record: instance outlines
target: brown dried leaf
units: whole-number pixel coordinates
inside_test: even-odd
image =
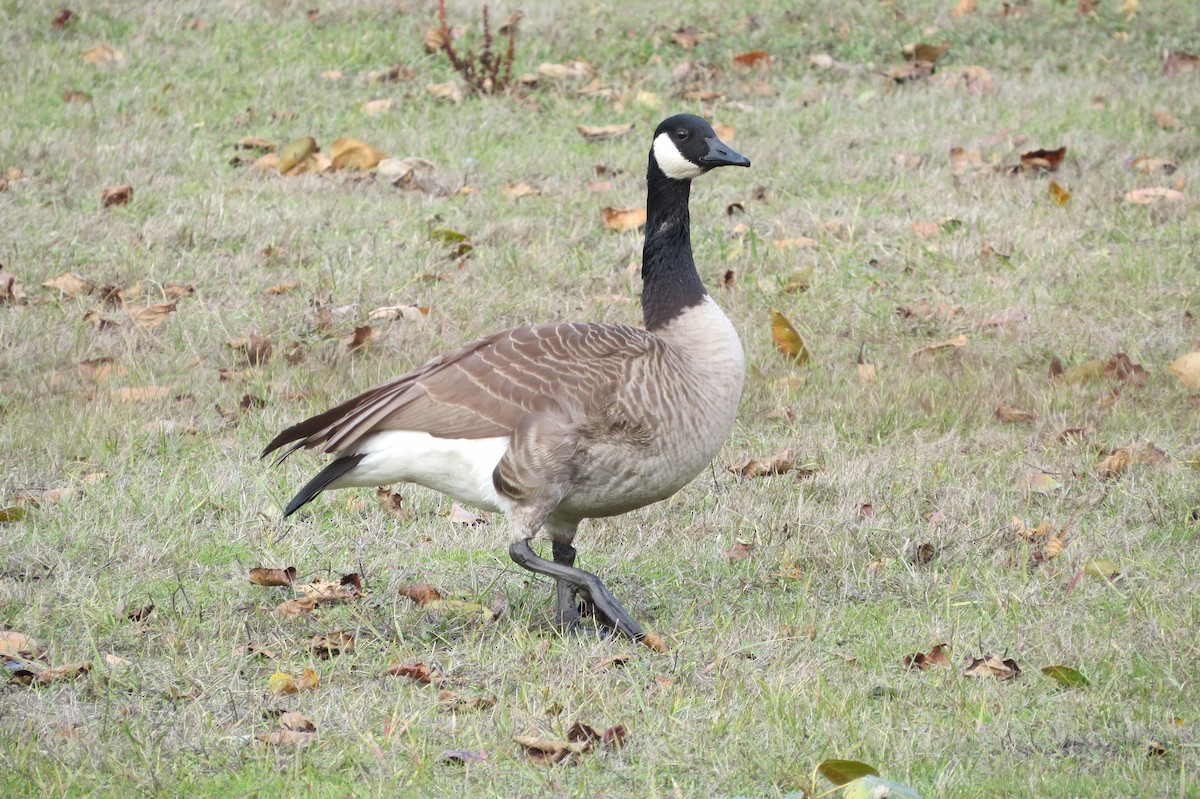
[[[958,18],[975,13],[978,9],[978,0],[959,0],[958,4],[952,9],[950,13],[952,17]]]
[[[1200,71],[1200,56],[1183,51],[1169,51],[1165,54],[1163,66],[1163,74],[1168,77],[1178,77],[1196,71]]]
[[[1152,174],[1161,173],[1170,175],[1177,171],[1178,167],[1174,162],[1164,159],[1147,157],[1144,156],[1133,159],[1130,163],[1130,167],[1136,171],[1140,171],[1146,174]]]
[[[515,735],[512,739],[521,746],[527,756],[531,761],[540,765],[552,765],[558,763],[571,756],[578,756],[591,750],[593,745],[592,741],[566,742],[555,741],[529,736]]]
[[[310,640],[309,647],[315,656],[322,659],[327,659],[334,656],[354,651],[355,645],[354,634],[341,630],[337,630],[332,632],[316,635]]]
[[[1133,362],[1125,352],[1118,352],[1111,357],[1104,367],[1104,375],[1108,378],[1132,383],[1138,386],[1145,386],[1148,379],[1149,373],[1141,366]]]
[[[175,390],[172,386],[140,386],[138,387],[126,387],[118,389],[112,392],[112,398],[122,402],[144,402],[167,397]]]
[[[72,297],[92,293],[95,289],[95,284],[88,280],[74,273],[63,273],[63,274],[45,281],[42,286],[53,289],[66,296]]]
[[[470,765],[475,764],[486,763],[488,759],[487,751],[483,750],[476,751],[460,749],[449,749],[444,751],[439,759],[439,763],[452,763]]]
[[[605,226],[622,233],[642,228],[646,221],[646,208],[627,208],[605,207],[601,211]]]
[[[355,353],[364,351],[374,337],[372,328],[367,325],[363,325],[355,328],[352,334],[347,339],[346,345],[348,350]]]
[[[137,328],[143,330],[152,330],[162,325],[171,314],[177,310],[177,302],[173,301],[169,303],[162,303],[146,306],[134,306],[126,305],[123,310]]]
[[[425,605],[443,598],[439,591],[434,586],[427,584],[422,583],[402,586],[397,590],[399,594],[410,599],[419,605]]]
[[[887,76],[899,84],[916,81],[930,77],[935,72],[936,66],[931,62],[920,60],[913,60],[889,69]]]
[[[1184,354],[1170,363],[1168,368],[1188,390],[1200,390],[1200,350]]]
[[[952,169],[957,174],[983,169],[986,165],[980,155],[977,151],[969,151],[962,147],[953,147],[950,152],[950,158]]]
[[[1037,414],[1016,408],[1016,407],[1002,403],[996,406],[995,411],[995,415],[1001,422],[1008,423],[1013,423],[1033,421],[1038,418]]]
[[[1183,130],[1186,126],[1172,113],[1165,110],[1155,110],[1151,115],[1155,122],[1163,129],[1175,131]]]
[[[771,66],[773,59],[767,50],[754,50],[733,56],[733,63],[738,66],[743,67],[767,67]]]
[[[986,655],[982,658],[974,658],[964,671],[965,676],[980,678],[993,678],[1004,681],[1014,679],[1020,674],[1020,667],[1012,658],[1002,659],[992,655]]]
[[[729,469],[744,479],[749,479],[787,473],[795,468],[796,458],[794,452],[790,449],[786,449],[772,456],[764,458],[752,458],[741,466]]]
[[[286,586],[292,584],[297,573],[296,567],[291,566],[284,568],[277,568],[257,567],[249,570],[249,579],[252,584],[265,587]]]
[[[16,631],[8,630],[0,630],[0,658],[10,658],[37,659],[41,654],[41,648],[36,640]]]
[[[66,89],[61,93],[61,99],[66,103],[90,103],[93,99],[92,95],[86,92],[76,90]]]
[[[125,57],[121,51],[116,50],[105,44],[100,44],[82,53],[82,58],[87,62],[93,64],[102,64],[122,61]]]
[[[298,287],[298,283],[294,281],[284,281],[267,288],[265,291],[266,294],[274,296],[280,295],[292,291]]]
[[[431,83],[426,86],[426,90],[434,99],[447,101],[457,105],[463,101],[463,93],[461,88],[456,81],[452,80],[444,83]],[[373,101],[376,102],[390,102],[388,101]]]
[[[80,662],[48,668],[38,672],[34,680],[35,685],[46,685],[58,682],[73,680],[88,673],[91,669],[91,662]]]
[[[1103,479],[1112,479],[1120,475],[1136,462],[1136,457],[1132,447],[1122,447],[1102,459],[1096,467],[1097,474]]]
[[[127,205],[133,199],[133,187],[129,184],[124,184],[116,186],[109,187],[103,190],[101,196],[102,207],[121,206]]]
[[[1020,159],[1021,169],[1027,172],[1052,172],[1057,171],[1065,156],[1067,148],[1063,146],[1055,150],[1039,149],[1026,152],[1021,154]]]
[[[952,664],[949,657],[951,646],[947,643],[936,644],[928,653],[918,653],[904,656],[903,661],[905,668],[916,669],[924,671],[934,667],[941,667],[950,668]]]
[[[424,684],[441,683],[444,679],[441,675],[433,673],[427,665],[421,662],[415,662],[406,664],[394,663],[385,670],[381,676],[397,676],[409,678]]]
[[[616,139],[624,136],[634,130],[634,123],[616,123],[602,126],[577,125],[576,128],[579,134],[588,142],[595,142]]]
[[[272,746],[283,747],[303,747],[312,744],[316,738],[315,733],[283,729],[256,734],[256,739]]]
[[[438,694],[438,701],[452,711],[469,710],[485,710],[494,706],[497,702],[497,697],[466,697],[454,691],[442,689]]]
[[[312,612],[318,606],[318,599],[314,597],[302,597],[288,600],[278,605],[272,612],[272,616],[279,619],[293,619]]]
[[[285,730],[290,730],[296,732],[306,732],[311,733],[316,731],[316,725],[311,720],[299,713],[294,711],[289,711],[280,715],[278,722],[280,727]]]
[[[527,183],[522,182],[515,184],[506,184],[501,190],[501,194],[512,199],[520,199],[526,197],[541,195],[541,191],[531,186]]]
[[[75,15],[69,8],[63,8],[58,13],[51,21],[51,28],[58,30],[62,30],[71,22],[75,19]]]
[[[648,632],[643,637],[639,643],[655,652],[664,653],[669,651],[669,646],[665,639],[659,634],[655,632]]]
[[[1149,205],[1160,201],[1171,202],[1183,202],[1186,198],[1182,191],[1164,187],[1150,187],[1132,190],[1124,195],[1125,201],[1137,204]]]
[[[724,554],[727,560],[732,562],[736,562],[748,559],[753,554],[755,546],[753,543],[747,543],[738,541],[729,549]]]
[[[965,334],[961,334],[950,339],[933,343],[920,348],[914,351],[910,355],[910,359],[944,350],[962,348],[968,343],[968,339]]]

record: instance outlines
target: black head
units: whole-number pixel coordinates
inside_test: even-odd
[[[722,166],[750,166],[749,159],[732,150],[719,139],[710,124],[701,117],[688,114],[680,114],[668,118],[661,122],[655,132],[651,153],[651,158],[667,177],[677,180],[690,180],[703,174],[711,169]]]

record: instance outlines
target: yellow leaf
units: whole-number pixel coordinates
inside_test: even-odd
[[[1099,359],[1092,359],[1065,370],[1061,375],[1061,379],[1065,382],[1076,384],[1101,378],[1104,374],[1105,362]]]
[[[1083,573],[1089,576],[1105,579],[1113,579],[1121,574],[1113,561],[1102,558],[1087,560],[1082,566]]]
[[[626,208],[604,207],[601,212],[605,225],[609,228],[621,232],[625,232],[638,229],[646,223],[646,208]]]
[[[920,355],[929,354],[945,349],[958,348],[964,347],[968,342],[968,338],[964,333],[949,339],[933,343],[920,348],[911,353],[910,358],[914,358]]]
[[[1067,204],[1071,197],[1071,193],[1055,181],[1050,181],[1048,188],[1048,192],[1051,198],[1057,205],[1062,206]]]
[[[64,295],[71,297],[90,293],[96,288],[94,283],[74,273],[65,273],[45,281],[41,285],[58,291]]]
[[[1169,366],[1169,370],[1176,375],[1185,387],[1191,390],[1200,390],[1200,351],[1195,351],[1186,354],[1173,361]]]
[[[280,148],[278,168],[281,173],[287,172],[317,151],[317,144],[314,138],[310,136],[306,136],[292,141]]]
[[[341,169],[368,170],[373,168],[387,156],[359,140],[351,138],[340,138],[331,143],[329,154],[332,160],[332,168],[336,170]]]
[[[781,313],[772,308],[771,313],[771,327],[772,339],[779,351],[798,365],[804,364],[810,359],[811,355],[802,338],[791,322]]]
[[[291,674],[283,672],[277,672],[268,677],[268,688],[271,693],[275,695],[284,695],[297,693],[299,689],[295,679]]]
[[[313,668],[305,668],[297,683],[299,689],[309,691],[314,690],[319,687],[320,681],[318,673]]]

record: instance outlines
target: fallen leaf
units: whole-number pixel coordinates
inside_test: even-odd
[[[352,334],[348,338],[346,342],[347,349],[351,352],[360,352],[366,349],[373,337],[373,331],[370,326],[364,325],[355,328]]]
[[[738,540],[730,549],[726,550],[724,554],[726,559],[732,562],[742,561],[748,559],[753,553],[755,546],[753,543],[746,543]]]
[[[303,747],[312,744],[316,738],[314,733],[296,731],[284,729],[256,734],[256,739],[272,746],[287,747]]]
[[[1051,665],[1041,669],[1042,673],[1050,677],[1060,684],[1063,688],[1071,688],[1086,687],[1090,682],[1077,669],[1062,665]]]
[[[878,771],[874,767],[858,761],[839,759],[828,759],[817,764],[816,769],[827,779],[836,785],[844,785],[865,776],[878,775]]]
[[[1136,462],[1136,458],[1132,447],[1122,447],[1102,459],[1096,467],[1097,474],[1104,479],[1112,479],[1120,475]]]
[[[646,208],[626,208],[606,207],[601,210],[602,216],[605,226],[622,233],[639,229],[645,225],[646,219]]]
[[[311,720],[299,713],[294,711],[289,711],[280,715],[278,722],[282,729],[298,732],[316,732],[316,726]]]
[[[1185,354],[1176,359],[1169,364],[1168,368],[1178,378],[1185,388],[1192,390],[1200,390],[1200,351],[1194,351]]]
[[[484,517],[469,510],[457,503],[452,503],[449,515],[449,522],[456,524],[460,524],[468,526],[474,526],[488,523]]]
[[[962,147],[953,147],[950,152],[950,160],[953,172],[960,174],[973,170],[980,170],[986,166],[978,151],[969,151]]]
[[[669,651],[669,646],[665,639],[659,634],[655,632],[648,632],[642,638],[639,643],[655,652],[664,653]]]
[[[1155,122],[1163,129],[1176,131],[1184,129],[1185,125],[1171,112],[1164,110],[1155,110],[1151,115]]]
[[[424,684],[439,683],[443,681],[442,676],[432,673],[429,667],[421,662],[403,664],[394,663],[385,670],[381,676],[397,676],[409,678]]]
[[[912,655],[906,655],[903,659],[903,664],[906,668],[922,670],[927,670],[934,667],[943,667],[950,668],[952,664],[948,654],[951,648],[948,643],[941,643],[936,645],[927,653],[918,652]]]
[[[105,44],[100,44],[82,53],[82,58],[87,62],[93,64],[99,64],[117,62],[124,60],[125,56],[122,52],[114,49]]]
[[[1075,384],[1098,379],[1104,376],[1106,363],[1099,359],[1092,359],[1071,367],[1061,372],[1058,377],[1065,382]]]
[[[444,83],[431,83],[426,86],[426,90],[434,99],[446,101],[456,104],[462,103],[463,97],[463,93],[458,83],[452,80]]]
[[[978,0],[959,0],[958,4],[950,11],[951,17],[960,18],[969,14],[975,13],[978,9]]]
[[[634,129],[634,123],[615,123],[601,126],[577,125],[576,130],[587,142],[595,142],[616,139],[624,136]]]
[[[443,752],[439,759],[439,763],[452,763],[469,765],[483,763],[487,762],[488,756],[485,750],[480,750],[476,751],[459,749],[448,749]]]
[[[434,586],[427,584],[421,583],[401,586],[398,590],[399,595],[408,598],[419,605],[427,605],[432,602],[443,598],[439,591]]]
[[[1120,571],[1114,562],[1107,559],[1100,558],[1098,559],[1091,559],[1084,562],[1081,567],[1082,573],[1089,576],[1112,581],[1120,576]]]
[[[288,600],[280,604],[273,609],[272,616],[279,619],[293,619],[312,612],[318,606],[318,600],[313,597],[303,597]]]
[[[898,84],[916,81],[930,77],[935,72],[936,68],[932,62],[921,60],[914,60],[890,69],[886,75]]]
[[[1071,193],[1055,181],[1051,181],[1048,186],[1048,193],[1052,201],[1061,206],[1067,205],[1071,197]]]
[[[1173,174],[1178,168],[1177,164],[1166,159],[1143,157],[1134,158],[1130,163],[1130,167],[1135,170],[1148,174],[1162,173],[1168,175]]]
[[[319,687],[320,681],[318,673],[313,668],[305,668],[297,682],[297,686],[300,690],[311,691]]]
[[[1063,146],[1054,150],[1038,149],[1022,153],[1020,157],[1021,169],[1028,172],[1052,172],[1057,171],[1067,152],[1067,148]]]
[[[772,57],[767,50],[755,50],[735,55],[733,59],[734,64],[741,67],[769,67],[773,61]]]
[[[772,339],[777,349],[784,357],[790,359],[795,365],[802,365],[810,360],[811,354],[802,338],[789,319],[773,308],[770,312],[771,316],[771,331]]]
[[[275,695],[288,695],[297,693],[299,689],[294,676],[285,672],[277,672],[268,677],[268,690]]]
[[[90,103],[93,99],[92,95],[86,92],[75,90],[65,89],[60,96],[64,103]]]
[[[973,658],[964,672],[964,676],[979,678],[993,678],[1004,681],[1014,679],[1020,674],[1020,668],[1016,661],[1010,658],[1002,659],[992,655],[986,655],[982,658]]]
[[[278,152],[278,163],[277,168],[280,173],[288,173],[297,166],[305,162],[318,151],[317,143],[313,137],[305,136],[285,144]]]
[[[139,386],[137,387],[123,387],[112,392],[112,396],[120,402],[143,402],[166,397],[172,394],[175,389],[171,386]]]
[[[1150,187],[1132,190],[1124,195],[1125,201],[1137,204],[1148,205],[1161,201],[1168,202],[1183,202],[1187,197],[1179,190],[1163,187]]]
[[[520,183],[516,184],[507,184],[501,189],[501,193],[505,196],[514,199],[520,199],[526,197],[540,195],[540,190],[534,188],[526,183]]]
[[[1149,374],[1142,366],[1133,362],[1125,352],[1118,352],[1111,357],[1104,367],[1104,375],[1108,378],[1132,383],[1138,386],[1146,386]]]
[[[332,632],[316,635],[309,641],[309,648],[317,658],[326,659],[334,656],[348,653],[353,651],[355,647],[355,640],[353,634],[342,630],[337,630]]]
[[[428,602],[422,606],[426,609],[441,615],[481,621],[485,624],[494,621],[497,617],[497,613],[490,608],[479,603],[458,599],[439,599]]]
[[[1023,490],[1033,494],[1047,495],[1056,492],[1062,488],[1063,484],[1052,475],[1042,472],[1037,472],[1027,476],[1021,481],[1020,486]]]
[[[36,659],[41,655],[41,648],[37,641],[19,632],[11,630],[0,630],[0,658],[9,658]]]
[[[58,30],[62,30],[71,22],[75,19],[75,15],[69,8],[63,8],[58,13],[51,21],[51,28]]]
[[[133,194],[133,187],[129,184],[123,184],[104,189],[101,194],[102,207],[121,206],[127,205],[132,200]]]
[[[751,479],[766,476],[784,474],[795,468],[796,457],[792,449],[786,449],[774,455],[764,458],[752,458],[739,467],[733,467],[729,469],[744,479]]]
[[[496,697],[466,697],[454,691],[442,689],[438,693],[437,701],[452,711],[469,710],[483,710],[493,707],[497,702]]]
[[[147,306],[125,306],[123,310],[137,328],[143,330],[151,330],[160,326],[165,322],[169,315],[177,310],[177,301],[168,303],[163,303]]]
[[[274,285],[265,289],[265,293],[269,295],[276,296],[292,291],[298,287],[298,283],[294,281],[285,281]]]
[[[819,242],[815,239],[804,235],[799,237],[773,240],[772,245],[777,249],[783,250],[800,249],[809,249],[819,247]]]
[[[47,685],[59,682],[73,680],[88,673],[91,669],[91,662],[79,662],[55,667],[47,668],[37,673],[33,683],[40,685]]]
[[[361,141],[353,138],[340,138],[333,141],[330,146],[331,168],[335,170],[346,169],[364,171],[374,168],[387,156]]]
[[[43,282],[42,286],[53,289],[66,296],[72,297],[92,293],[95,289],[95,284],[88,280],[74,273],[65,273]]]
[[[531,761],[540,765],[551,765],[556,764],[572,756],[578,756],[591,750],[593,745],[592,741],[564,742],[543,739],[532,736],[515,735],[512,739],[521,746],[527,756]]]
[[[910,360],[922,355],[931,354],[942,350],[962,348],[968,343],[968,338],[964,333],[949,339],[937,342],[926,345],[914,351],[910,355]]]
[[[998,419],[1005,423],[1013,423],[1033,421],[1037,419],[1037,414],[1019,409],[1013,406],[1005,404],[998,404],[995,409],[995,414]]]
[[[360,109],[366,116],[376,116],[384,113],[391,109],[392,102],[390,99],[375,99],[363,103]]]
[[[924,43],[907,44],[901,48],[901,52],[907,60],[923,61],[931,63],[937,62],[949,49],[950,45],[946,43],[935,45]]]
[[[1200,56],[1183,51],[1169,51],[1165,54],[1163,66],[1163,74],[1168,77],[1178,77],[1196,71],[1200,71]]]
[[[285,568],[275,568],[257,567],[249,570],[249,579],[252,584],[265,587],[284,586],[291,585],[297,573],[297,568],[290,566]]]

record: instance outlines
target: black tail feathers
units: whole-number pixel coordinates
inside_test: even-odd
[[[366,454],[356,454],[338,458],[330,463],[301,488],[299,492],[294,496],[284,511],[285,518],[291,515],[300,508],[312,500],[334,481],[354,468],[364,458]]]

